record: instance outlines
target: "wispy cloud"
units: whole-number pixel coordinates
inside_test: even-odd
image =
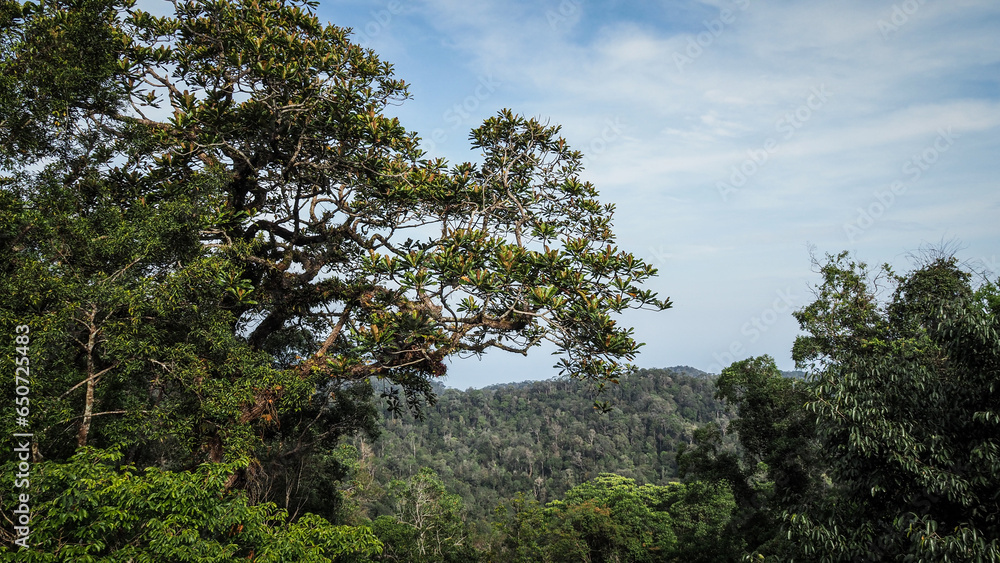
[[[804,244],[814,242],[822,252],[851,248],[871,261],[903,260],[905,251],[946,236],[960,238],[976,256],[996,253],[1000,136],[1000,4],[990,0],[925,0],[818,2],[723,0],[658,3],[594,3],[571,0],[514,1],[400,0],[403,9],[372,42],[391,62],[398,55],[401,77],[412,82],[420,98],[402,112],[424,136],[439,128],[447,134],[434,148],[452,159],[468,159],[466,131],[501,106],[560,122],[570,143],[588,153],[587,175],[618,208],[616,223],[622,245],[656,264],[663,274],[656,287],[674,298],[678,309],[655,315],[630,315],[647,347],[639,363],[654,366],[683,363],[705,368],[715,363],[713,354],[729,345],[746,320],[770,307],[774,292],[814,281]],[[907,176],[902,168],[948,128],[961,137],[861,235],[849,242],[843,228],[877,200],[876,192]],[[743,342],[745,355],[769,353],[789,368],[788,351],[795,334],[794,322],[787,316],[757,340]],[[458,124],[448,122],[445,111],[470,97],[483,75],[500,85]],[[356,27],[370,20],[371,5],[330,0],[320,8]],[[452,367],[456,386],[505,377],[486,362]],[[746,182],[727,198],[720,197],[717,185],[745,165]],[[537,360],[538,377],[551,375],[549,356]],[[813,97],[818,88],[830,95],[820,103]]]

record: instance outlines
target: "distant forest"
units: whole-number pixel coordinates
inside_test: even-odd
[[[561,497],[568,489],[605,472],[635,479],[637,483],[664,483],[678,480],[676,457],[678,444],[691,441],[694,428],[711,421],[724,425],[732,416],[714,395],[715,376],[685,366],[666,369],[642,369],[621,379],[620,384],[609,386],[601,395],[573,380],[552,380],[505,384],[463,391],[436,386],[437,402],[423,409],[423,422],[407,410],[395,414],[383,408],[384,426],[377,442],[355,437],[354,444],[372,463],[381,479],[409,477],[425,467],[433,468],[449,490],[462,496],[471,518],[486,518],[501,501],[522,492],[543,503]],[[597,397],[612,407],[606,414],[593,406]]]

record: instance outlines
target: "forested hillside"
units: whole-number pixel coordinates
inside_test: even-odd
[[[461,495],[471,518],[486,518],[500,501],[522,492],[541,502],[559,498],[570,488],[606,472],[635,479],[639,483],[661,484],[677,478],[677,445],[691,440],[693,428],[708,422],[724,423],[729,418],[721,402],[714,398],[714,377],[690,368],[643,369],[622,378],[619,385],[609,385],[599,397],[573,380],[553,380],[501,385],[463,391],[438,387],[437,404],[424,408],[422,422],[407,410],[396,415],[385,410],[382,436],[374,442],[357,437],[355,444],[362,453],[370,452],[380,480],[407,478],[425,467],[434,469],[449,491]],[[594,406],[596,397],[612,406],[606,413]],[[699,375],[678,375],[684,371]]]
[[[171,3],[172,13],[156,17],[128,0],[3,1],[0,10],[0,370],[9,379],[1,390],[0,471],[12,483],[0,499],[0,560],[32,563],[149,561],[174,563],[487,562],[972,561],[1000,561],[1000,287],[946,253],[925,256],[905,275],[857,262],[845,252],[817,262],[816,300],[793,313],[804,334],[790,344],[799,373],[784,376],[770,357],[747,358],[710,377],[689,368],[634,371],[641,344],[621,318],[628,310],[664,311],[673,303],[648,288],[656,268],[616,245],[613,208],[583,176],[584,158],[547,121],[501,110],[469,134],[477,161],[451,163],[426,152],[419,136],[392,116],[411,93],[374,51],[353,43],[350,30],[319,21],[312,0],[193,0]],[[441,388],[450,358],[538,352],[543,344],[555,346],[559,379],[462,391]]]

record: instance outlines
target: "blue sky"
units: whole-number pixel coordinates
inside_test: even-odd
[[[910,251],[948,239],[961,245],[959,256],[997,274],[1000,232],[1000,3],[993,0],[803,1],[716,0],[663,2],[585,1],[404,0],[373,2],[322,0],[320,18],[355,30],[355,40],[379,53],[409,85],[414,98],[395,110],[405,126],[420,133],[429,153],[457,162],[477,159],[467,143],[468,131],[503,107],[561,124],[568,143],[587,154],[585,178],[597,184],[605,201],[617,203],[615,226],[620,245],[661,269],[652,287],[675,302],[675,308],[659,313],[637,312],[624,317],[646,345],[635,363],[642,368],[684,364],[715,373],[735,359],[770,353],[782,368],[791,370],[790,348],[799,329],[790,312],[808,303],[817,276],[812,270],[808,244],[820,255],[848,250],[872,264],[890,263],[905,271]],[[497,355],[452,363],[446,385],[461,388],[553,376],[555,358],[542,351],[526,358]]]

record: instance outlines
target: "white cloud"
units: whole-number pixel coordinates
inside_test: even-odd
[[[653,316],[632,315],[648,342],[665,333],[677,341],[648,347],[640,365],[689,364],[704,368],[751,314],[777,289],[812,278],[805,242],[815,242],[821,252],[852,248],[874,262],[901,260],[907,250],[947,234],[965,240],[971,254],[991,256],[1000,240],[995,224],[1000,142],[1000,4],[989,0],[937,2],[739,2],[724,0],[679,2],[657,7],[620,3],[614,12],[603,5],[570,1],[579,8],[554,21],[560,2],[427,0],[410,4],[394,25],[401,35],[391,38],[409,62],[409,75],[441,101],[422,99],[415,117],[440,128],[444,109],[463,99],[480,74],[489,73],[504,85],[477,109],[477,116],[504,107],[560,122],[568,141],[588,154],[587,175],[618,208],[616,219],[620,245],[659,263],[665,293],[676,297],[677,309]],[[842,228],[880,190],[901,177],[906,160],[933,144],[942,127],[962,136],[864,235],[850,244]],[[737,194],[724,201],[715,187],[770,138],[778,145]],[[785,368],[794,326],[760,341],[753,353],[772,353]],[[702,35],[699,54],[679,68],[674,53],[683,54],[725,7],[733,13],[718,34]],[[806,106],[810,112],[789,137],[778,121]],[[458,155],[467,132],[445,127],[450,140],[440,148]],[[621,133],[598,142],[609,119],[620,123]],[[823,104],[809,103],[816,87],[831,93]],[[504,377],[485,360],[473,369]],[[746,295],[759,295],[762,303],[745,306]],[[545,378],[551,358],[538,359]],[[906,7],[905,22],[893,9]]]

